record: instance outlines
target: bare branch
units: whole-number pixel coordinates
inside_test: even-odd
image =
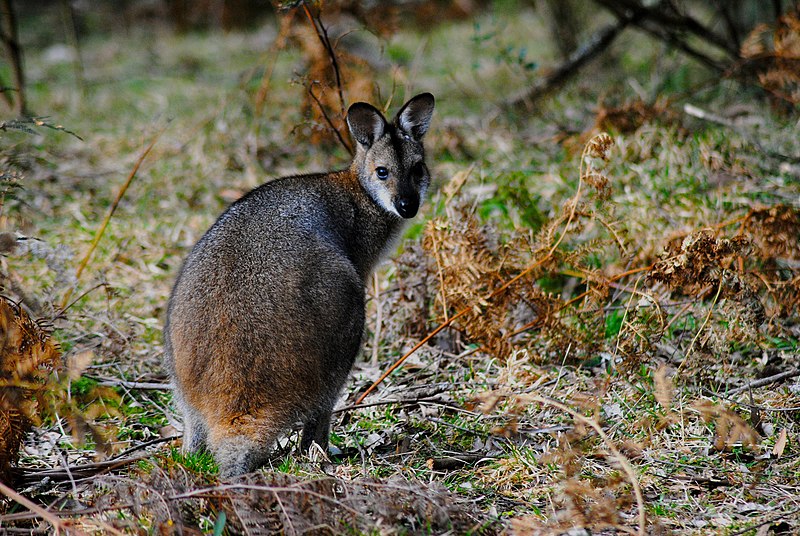
[[[308,87],[308,91],[310,95],[314,100],[327,123],[329,127],[334,133],[338,140],[347,151],[352,155],[355,153],[353,148],[342,135],[340,131],[336,127],[329,116],[324,106],[318,97],[313,93],[313,82]]]
[[[558,66],[546,77],[541,79],[523,94],[512,98],[508,104],[512,107],[521,107],[530,108],[535,101],[560,87],[578,72],[580,68],[606,50],[621,32],[625,28],[632,22],[633,18],[622,18],[615,23],[607,26],[596,32],[589,40],[584,43],[564,62]]]

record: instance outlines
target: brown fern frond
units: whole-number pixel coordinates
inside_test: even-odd
[[[789,205],[781,204],[766,208],[753,209],[747,216],[742,229],[756,247],[760,258],[765,259],[771,259],[784,258],[794,260],[800,260],[800,210]]]
[[[30,429],[32,423],[36,421],[40,398],[46,386],[49,375],[60,364],[60,354],[56,345],[52,342],[49,333],[45,331],[18,306],[4,298],[0,298],[0,439],[0,480],[8,481],[10,465],[16,461],[22,440]]]
[[[794,105],[800,104],[800,14],[790,12],[778,18],[775,27],[760,24],[753,29],[743,43],[740,51],[741,57],[747,60],[756,73],[760,85],[774,96]]]

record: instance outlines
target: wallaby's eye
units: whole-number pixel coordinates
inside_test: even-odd
[[[378,178],[382,180],[384,180],[388,179],[389,175],[389,173],[388,169],[382,166],[380,166],[375,169]]]

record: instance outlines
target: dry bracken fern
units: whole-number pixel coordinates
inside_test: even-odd
[[[60,353],[47,332],[35,322],[18,306],[3,298],[0,301],[0,480],[8,481],[10,465],[16,461],[21,443],[33,423],[37,421],[40,399],[50,374],[59,363]]]

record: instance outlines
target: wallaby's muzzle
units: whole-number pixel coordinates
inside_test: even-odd
[[[402,197],[398,198],[394,201],[394,205],[399,215],[406,219],[414,217],[418,212],[420,201],[418,196],[413,196],[411,197]]]

